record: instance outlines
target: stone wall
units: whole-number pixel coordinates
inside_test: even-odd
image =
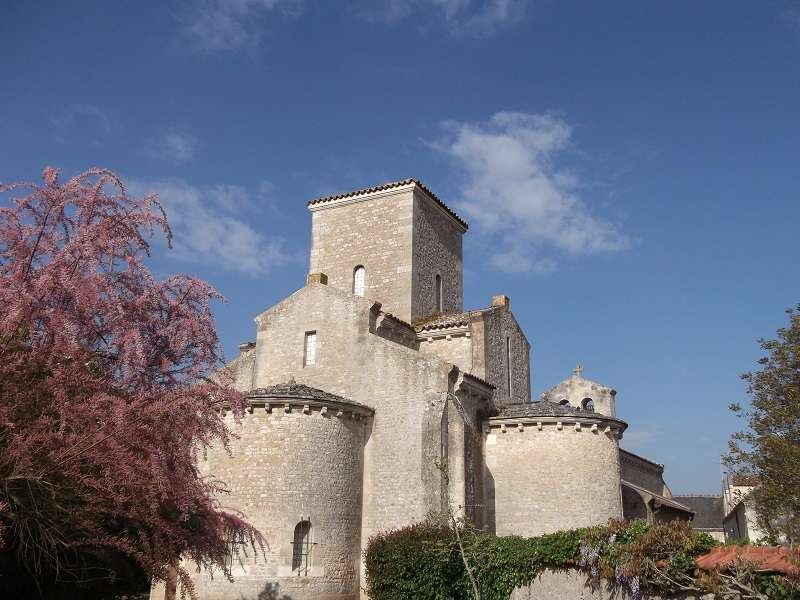
[[[381,302],[385,310],[407,321],[412,319],[412,238],[414,197],[412,189],[401,189],[375,194],[364,200],[312,207],[312,228],[309,273],[325,272],[330,286],[352,293],[354,269],[360,264],[366,268],[365,297]]]
[[[455,332],[437,336],[431,335],[419,342],[419,351],[424,354],[434,356],[442,360],[456,365],[461,369],[469,373],[474,373],[473,366],[473,343],[468,331]]]
[[[253,374],[255,359],[255,343],[251,344],[243,344],[240,355],[226,365],[225,370],[229,376],[233,378],[235,388],[240,391],[245,392],[253,388]]]
[[[613,417],[615,416],[615,401],[616,391],[611,388],[589,380],[577,375],[573,375],[542,394],[542,398],[556,403],[560,403],[565,400],[573,407],[583,409],[585,400],[590,399],[593,403],[595,412]]]
[[[452,391],[451,365],[370,332],[370,322],[374,312],[369,301],[321,284],[311,284],[259,316],[254,379],[258,387],[284,382],[293,377],[299,382],[372,406],[375,410],[371,433],[365,449],[364,503],[362,541],[376,531],[402,526],[423,519],[428,511],[441,509],[441,476],[433,462],[442,458],[442,421],[448,393]],[[316,365],[309,367],[302,367],[304,331],[317,331]]]
[[[211,450],[204,470],[226,483],[231,493],[220,498],[224,507],[244,513],[248,521],[265,536],[266,554],[255,556],[251,548],[231,560],[235,584],[230,584],[219,572],[213,578],[207,573],[199,574],[195,582],[200,600],[259,600],[264,590],[277,590],[294,600],[351,600],[359,596],[360,533],[363,448],[369,431],[370,412],[346,405],[304,406],[301,401],[288,409],[281,403],[257,406],[237,424],[228,416],[227,423],[238,437],[233,442],[230,456],[222,449]],[[302,520],[310,520],[312,542],[308,573],[292,573],[292,543],[295,525]]]
[[[605,523],[609,518],[622,516],[618,451],[619,421],[581,419],[578,423],[543,417],[529,419],[507,420],[491,419],[485,440],[486,460],[485,489],[490,529],[498,535],[536,536],[561,530]]]
[[[495,386],[495,403],[499,406],[511,403],[529,402],[531,385],[530,374],[530,345],[510,310],[502,306],[483,311],[483,320],[482,327],[473,327],[474,346],[473,351],[477,356],[473,357],[474,374],[485,379]],[[509,344],[510,374],[507,368],[507,339]],[[482,333],[484,343],[479,342]],[[485,367],[482,373],[480,369],[481,364]]]
[[[412,300],[411,322],[426,317],[439,311],[435,304],[435,280],[437,273],[442,279],[442,313],[457,313],[463,311],[463,285],[462,242],[463,228],[452,219],[439,205],[419,189],[414,195],[414,220]]]
[[[663,478],[663,466],[639,456],[623,449],[620,452],[621,478],[626,481],[660,495],[671,497],[670,493]]]

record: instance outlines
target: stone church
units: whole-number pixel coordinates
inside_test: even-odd
[[[530,343],[515,318],[508,296],[494,295],[486,308],[464,311],[462,245],[468,224],[421,182],[410,179],[309,201],[312,225],[310,267],[306,285],[256,317],[255,341],[243,344],[240,355],[228,366],[248,400],[248,410],[240,424],[228,419],[238,435],[231,452],[210,452],[204,472],[227,483],[231,493],[220,499],[225,507],[241,511],[263,534],[268,544],[265,557],[232,540],[231,566],[235,581],[201,571],[196,574],[197,595],[203,600],[286,599],[352,600],[363,595],[362,551],[371,535],[423,520],[428,513],[450,507],[492,533],[530,536],[605,522],[612,516],[652,520],[692,519],[692,510],[674,499],[663,479],[663,466],[618,447],[627,425],[615,416],[616,390],[584,378],[580,367],[536,401],[531,400]],[[164,598],[164,588],[154,588],[151,598]],[[447,478],[437,465],[447,464]]]

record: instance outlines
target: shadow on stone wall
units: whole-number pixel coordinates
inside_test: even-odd
[[[280,585],[276,583],[266,583],[264,589],[257,595],[257,600],[292,600],[291,595],[280,593]]]

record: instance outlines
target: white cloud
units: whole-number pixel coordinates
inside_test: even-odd
[[[111,133],[117,128],[116,124],[103,110],[96,106],[91,104],[74,104],[64,108],[56,114],[50,117],[50,121],[61,131],[75,127],[85,127],[87,126],[98,129],[104,133]]]
[[[192,47],[208,52],[235,51],[254,48],[258,45],[269,17],[292,17],[301,13],[307,4],[322,4],[323,0],[188,0],[180,14],[184,36]],[[356,5],[356,11],[370,21],[394,22],[420,13],[427,22],[431,14],[438,15],[443,19],[451,32],[455,34],[483,36],[493,34],[499,27],[517,21],[524,11],[527,0],[350,0],[350,5]]]
[[[160,136],[149,140],[145,148],[145,153],[154,158],[171,162],[186,162],[192,159],[199,148],[199,141],[191,134],[174,131],[168,131]]]
[[[254,214],[257,204],[251,194],[240,186],[225,184],[204,188],[194,186],[182,179],[173,178],[154,182],[134,180],[129,185],[132,194],[156,192],[165,209],[173,234],[173,257],[183,261],[215,265],[229,271],[239,272],[252,276],[262,275],[289,262],[290,258],[284,251],[282,239],[264,235],[249,224],[256,219],[242,220],[239,216],[244,212]]]
[[[421,13],[428,13],[432,10],[437,12],[442,16],[452,33],[483,36],[493,34],[499,27],[517,21],[524,12],[526,0],[367,0],[364,14],[369,20],[396,21]]]
[[[260,40],[264,17],[271,13],[278,12],[283,15],[294,15],[301,11],[304,0],[192,0],[185,5],[181,18],[185,35],[193,46],[205,51],[235,51],[256,46]]]
[[[448,122],[444,124],[445,136],[431,145],[452,161],[462,182],[459,189],[460,201],[454,205],[485,234],[493,236],[499,243],[499,248],[489,258],[493,265],[506,271],[544,273],[557,269],[557,256],[571,257],[623,250],[629,246],[630,240],[613,221],[595,214],[581,196],[582,182],[576,174],[556,162],[571,146],[572,128],[562,119],[552,115],[500,112],[484,123],[466,123]]]

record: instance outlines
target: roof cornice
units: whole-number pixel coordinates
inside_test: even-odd
[[[307,206],[312,212],[346,205],[395,194],[399,192],[411,190],[420,191],[430,199],[452,220],[459,226],[463,234],[468,228],[468,224],[451,209],[425,185],[417,179],[410,178],[403,180],[386,183],[339,194],[321,197],[308,202]]]

